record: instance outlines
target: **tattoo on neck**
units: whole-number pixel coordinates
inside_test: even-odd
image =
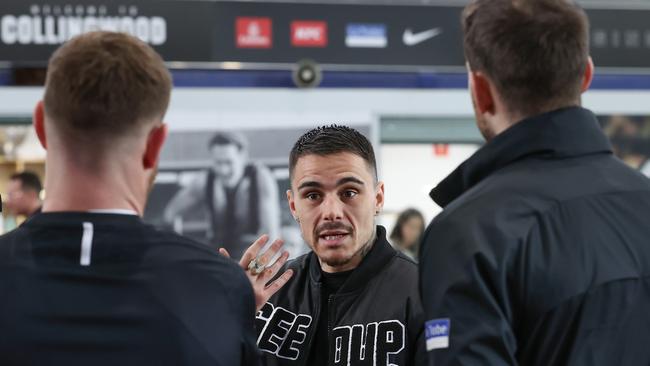
[[[362,259],[363,259],[372,248],[376,240],[376,235],[374,232],[370,240],[360,249],[359,254]]]

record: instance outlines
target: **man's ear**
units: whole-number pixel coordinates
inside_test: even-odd
[[[144,153],[143,160],[143,167],[146,169],[150,169],[155,168],[163,145],[166,139],[168,131],[166,124],[163,123],[153,128],[150,132],[147,139],[146,149]]]
[[[291,189],[290,189],[286,191],[287,198],[289,205],[290,210],[292,215],[296,220],[298,219],[295,206],[295,200],[293,196],[293,193]]]
[[[589,88],[593,79],[595,67],[592,59],[590,55],[588,58],[587,64],[585,68],[585,72],[583,76],[581,92],[586,92]]]
[[[481,114],[495,114],[495,97],[491,85],[491,81],[482,72],[468,71],[469,85],[477,110]]]
[[[43,148],[47,149],[46,135],[45,133],[44,110],[43,102],[41,99],[37,104],[34,110],[33,117],[33,125],[37,136]]]
[[[377,185],[376,192],[376,201],[375,206],[377,215],[379,213],[380,213],[383,207],[385,200],[384,182],[380,181]]]

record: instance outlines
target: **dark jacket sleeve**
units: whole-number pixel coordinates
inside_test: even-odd
[[[237,320],[240,346],[240,365],[244,366],[257,366],[261,364],[260,355],[256,342],[257,338],[256,325],[255,319],[256,313],[255,299],[252,286],[246,275],[239,265],[232,261],[233,265],[229,266],[227,276],[223,275],[220,279],[228,294],[228,301],[233,319]]]
[[[239,308],[243,332],[242,335],[242,366],[256,366],[261,365],[261,359],[256,342],[257,338],[257,333],[255,323],[255,317],[256,311],[253,290],[247,278],[242,273],[244,281],[241,282],[240,293],[240,300],[241,305]]]
[[[425,315],[421,312],[418,316],[416,322],[420,324],[418,333],[415,337],[415,341],[413,345],[414,353],[412,359],[411,365],[416,366],[423,366],[427,365],[427,356],[425,347],[424,328],[423,320]]]
[[[507,263],[509,259],[508,244],[509,239],[494,227],[484,229],[480,223],[473,223],[460,220],[453,221],[441,219],[433,221],[425,234],[420,263],[420,289],[428,327],[448,320],[448,347],[433,345],[440,335],[434,330],[427,332],[425,341],[432,342],[426,345],[429,365],[517,365],[515,356],[517,342],[511,325],[513,317],[508,289]]]

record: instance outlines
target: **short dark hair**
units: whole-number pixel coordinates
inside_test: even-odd
[[[247,150],[248,144],[246,138],[241,133],[233,132],[218,132],[209,140],[208,146],[210,149],[216,145],[234,145],[241,151]]]
[[[462,17],[465,57],[472,71],[484,72],[493,82],[511,113],[518,113],[528,116],[537,114],[561,107],[572,105],[580,100],[582,81],[589,55],[589,24],[585,12],[570,0],[474,0],[463,10]]]
[[[38,175],[33,172],[29,171],[25,171],[23,172],[14,174],[10,176],[10,180],[15,180],[20,181],[22,190],[29,190],[37,192],[35,193],[40,193],[42,189],[42,184],[40,179]]]
[[[162,119],[168,107],[172,85],[171,76],[159,54],[149,46],[135,37],[123,33],[103,32],[86,33],[75,37],[56,50],[49,61],[45,88],[44,103],[45,114],[52,118],[57,129],[67,136],[95,144],[99,141],[109,141],[116,137],[132,136],[134,130],[156,118]]]
[[[308,131],[300,137],[294,145],[291,151],[289,164],[290,172],[290,177],[293,177],[293,173],[298,160],[300,157],[313,154],[323,156],[339,153],[346,152],[352,153],[359,156],[365,160],[372,172],[374,178],[377,180],[377,173],[376,160],[373,147],[369,140],[365,136],[355,129],[345,126],[333,124],[331,125],[321,126]]]

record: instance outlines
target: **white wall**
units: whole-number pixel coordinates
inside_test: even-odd
[[[325,89],[307,90],[260,88],[231,88],[181,88],[173,90],[172,101],[167,118],[171,128],[189,129],[217,123],[227,127],[233,125],[243,128],[251,118],[266,121],[274,125],[312,125],[330,121],[361,120],[374,119],[381,115],[430,116],[472,116],[471,104],[466,90],[372,89]],[[584,97],[584,105],[598,113],[650,114],[650,91],[597,91],[587,92]],[[31,116],[34,104],[42,97],[42,88],[10,87],[0,87],[0,117]]]
[[[415,208],[421,211],[427,223],[442,210],[435,204],[429,196],[429,192],[461,163],[473,154],[480,146],[472,144],[452,144],[448,146],[448,151],[444,154],[437,154],[432,144],[386,144],[381,146],[382,164],[384,172],[383,179],[385,186],[385,203],[383,213],[379,221],[390,231],[400,212],[407,208]]]
[[[192,129],[219,124],[225,127],[235,126],[244,128],[253,121],[268,121],[269,125],[286,126],[304,125],[309,126],[321,123],[338,121],[344,123],[348,120],[363,120],[374,119],[378,116],[387,114],[412,116],[429,115],[462,116],[469,115],[471,106],[467,93],[462,90],[353,89],[325,89],[307,90],[262,88],[254,89],[179,88],[173,91],[171,104],[167,117],[171,128]],[[30,88],[0,87],[0,117],[15,116],[30,116],[34,105],[42,96],[42,88]]]

